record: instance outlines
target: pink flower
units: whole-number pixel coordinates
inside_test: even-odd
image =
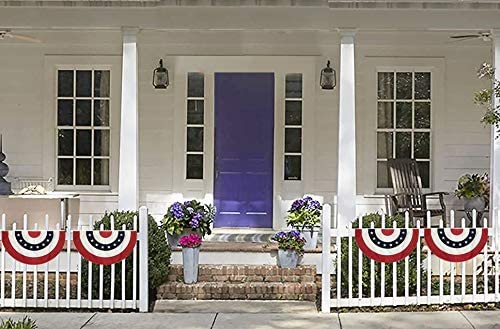
[[[185,236],[182,236],[179,240],[179,241],[178,245],[184,248],[195,248],[199,247],[202,243],[202,239],[200,235],[193,233],[190,234]]]

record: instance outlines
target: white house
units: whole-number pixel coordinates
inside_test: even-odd
[[[0,130],[10,171],[8,178],[43,180],[53,178],[55,191],[79,193],[82,214],[101,214],[108,209],[134,209],[145,204],[159,219],[173,201],[194,198],[219,204],[215,227],[281,228],[289,202],[306,194],[317,196],[325,202],[335,202],[339,221],[350,221],[358,214],[384,209],[384,194],[389,192],[386,161],[390,157],[412,157],[419,160],[422,177],[429,191],[453,191],[458,177],[466,172],[491,172],[493,187],[492,209],[500,205],[500,142],[480,121],[483,112],[473,103],[473,91],[489,86],[476,78],[476,71],[484,61],[500,65],[500,1],[485,0],[170,0],[120,1],[42,0],[0,0]],[[329,59],[338,74],[335,90],[320,89],[320,73]],[[161,59],[168,70],[170,83],[167,89],[155,89],[152,84],[153,71]],[[469,33],[479,37],[458,41],[450,37]],[[458,203],[449,197],[450,207]]]

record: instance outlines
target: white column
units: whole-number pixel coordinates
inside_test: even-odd
[[[119,191],[118,206],[119,210],[132,210],[136,211],[138,208],[138,78],[137,45],[137,29],[123,29],[122,77],[121,100],[120,150],[119,167]]]
[[[337,183],[337,222],[340,229],[345,228],[347,224],[354,220],[356,216],[356,153],[355,118],[355,31],[341,31],[340,60],[340,66],[339,101],[340,99],[339,112],[338,166]]]
[[[500,209],[500,135],[495,126],[492,126],[491,131],[491,147],[490,170],[490,175],[491,185],[490,189],[491,193],[490,200],[490,217],[493,225],[498,228],[499,223],[498,212]],[[500,31],[493,31],[493,63],[495,70],[495,80],[500,82]],[[496,97],[493,97],[493,106],[498,107],[500,104],[500,99]]]

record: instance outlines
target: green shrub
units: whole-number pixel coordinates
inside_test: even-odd
[[[421,253],[421,264],[417,265],[416,249],[408,256],[409,269],[408,273],[409,283],[409,295],[416,295],[417,281],[417,268],[421,269],[421,282],[426,282],[426,273],[421,267],[426,257],[426,253]],[[349,276],[348,269],[348,238],[341,238],[341,288],[343,297],[348,297],[348,283]],[[371,292],[371,260],[363,254],[362,259],[362,289],[364,297],[369,297]],[[353,237],[352,248],[352,292],[353,296],[358,296],[358,247]],[[398,297],[405,294],[405,261],[403,260],[397,263],[397,292]],[[393,288],[393,264],[385,264],[385,296],[392,296]],[[376,213],[365,215],[362,219],[362,228],[369,228],[372,221],[375,227],[381,227],[382,220],[382,216]],[[375,297],[381,297],[381,263],[374,261],[374,277]],[[405,221],[402,215],[391,216],[386,216],[386,227],[393,227],[393,221],[396,221],[398,228],[405,228]],[[359,224],[358,220],[353,221],[353,228],[357,228]]]
[[[10,318],[5,321],[3,319],[0,324],[0,329],[37,329],[38,327],[35,321],[26,316],[21,320],[15,321]]]
[[[149,214],[148,219],[148,257],[149,279],[150,298],[154,298],[154,293],[159,286],[164,282],[168,274],[171,254],[171,250],[167,242],[164,230],[158,225],[153,217]],[[94,229],[98,230],[102,224],[106,230],[111,228],[111,216],[114,216],[114,221],[115,229],[120,229],[124,223],[127,229],[133,229],[133,217],[139,213],[130,211],[126,212],[115,211],[111,213],[106,213],[102,218],[94,224]],[[132,258],[132,253],[126,260],[126,272],[125,276],[126,288],[126,299],[132,298],[133,283]],[[103,291],[104,298],[109,298],[111,289],[111,266],[104,266],[103,271],[104,276]],[[121,299],[121,276],[122,267],[121,262],[115,265],[115,300]],[[96,299],[99,295],[99,265],[94,264],[92,274],[92,297]],[[87,290],[88,268],[88,261],[82,261],[82,277],[84,297],[86,297]],[[137,272],[137,286],[138,288],[140,279]],[[137,265],[139,265],[139,258],[137,258]]]

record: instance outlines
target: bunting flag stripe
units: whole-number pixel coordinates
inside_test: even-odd
[[[16,230],[14,231],[2,231],[2,243],[9,255],[19,262],[30,265],[40,265],[48,262],[57,256],[64,247],[66,232],[61,230],[56,230],[52,231],[48,230]]]
[[[488,228],[425,228],[424,233],[425,241],[433,254],[443,260],[451,262],[463,262],[471,259],[478,255],[484,248],[488,240]]]
[[[388,228],[371,228],[367,229],[355,229],[355,237],[357,245],[366,256],[375,261],[387,263],[396,262],[406,257],[414,250],[417,244],[419,235],[418,229]]]
[[[117,263],[128,257],[131,253],[137,242],[137,231],[120,230],[122,231],[77,231],[73,232],[73,238],[75,246],[78,251],[84,258],[93,263],[104,265],[109,265]]]

